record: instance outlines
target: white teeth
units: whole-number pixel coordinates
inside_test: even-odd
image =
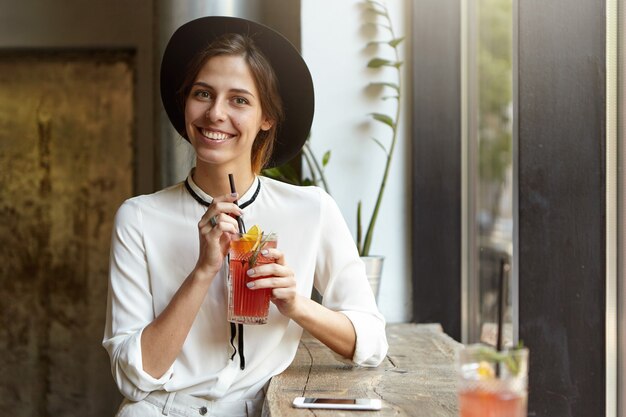
[[[229,135],[224,133],[209,131],[202,129],[202,132],[203,136],[209,139],[214,140],[224,140],[228,139],[233,135]]]

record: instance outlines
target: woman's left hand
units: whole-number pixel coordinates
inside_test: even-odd
[[[256,290],[263,288],[272,288],[272,301],[283,315],[287,316],[323,343],[339,354],[347,358],[353,358],[356,345],[356,333],[351,321],[346,315],[329,309],[307,297],[298,294],[296,290],[296,280],[293,272],[285,263],[284,254],[276,249],[268,248],[266,253],[262,252],[262,256],[274,259],[274,263],[255,266],[247,273],[251,278],[264,277],[248,282],[249,288]]]
[[[293,272],[285,263],[284,253],[274,248],[266,248],[261,253],[264,257],[274,259],[274,263],[257,265],[248,271],[249,278],[265,277],[249,281],[248,286],[251,290],[255,290],[265,288],[272,288],[272,293],[271,300],[282,314],[291,318],[295,315],[299,307],[299,297],[296,290],[296,280]]]

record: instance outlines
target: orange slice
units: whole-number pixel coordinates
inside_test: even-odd
[[[256,225],[255,225],[251,228],[250,228],[248,232],[242,235],[242,240],[250,242],[254,242],[253,247],[249,250],[254,251],[255,251],[259,245],[261,241],[263,234],[260,228]]]
[[[242,234],[242,240],[247,241],[255,241],[259,238],[257,237],[262,233],[260,229],[257,225],[255,225],[246,233]]]
[[[477,372],[479,379],[491,379],[495,377],[495,374],[493,368],[489,363],[485,361],[481,361],[478,367]]]

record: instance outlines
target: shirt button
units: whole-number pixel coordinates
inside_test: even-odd
[[[199,409],[199,413],[202,415],[206,415],[208,410],[207,409],[207,408],[203,406]]]

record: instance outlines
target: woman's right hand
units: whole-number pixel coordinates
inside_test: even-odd
[[[229,247],[231,233],[237,233],[237,222],[232,216],[241,216],[242,210],[234,203],[238,196],[229,194],[215,198],[198,223],[199,239],[199,254],[195,268],[183,282],[167,306],[144,330],[141,335],[142,366],[146,372],[156,378],[160,378],[168,370],[179,354],[214,278],[222,266]],[[212,225],[211,218],[216,219]]]
[[[229,194],[220,197],[216,197],[198,223],[200,248],[198,260],[194,271],[206,279],[212,279],[221,268],[229,249],[230,235],[238,232],[238,225],[236,219],[231,216],[239,216],[243,215],[242,210],[233,202],[237,200],[237,194]],[[213,217],[215,221],[214,226],[211,220]]]

